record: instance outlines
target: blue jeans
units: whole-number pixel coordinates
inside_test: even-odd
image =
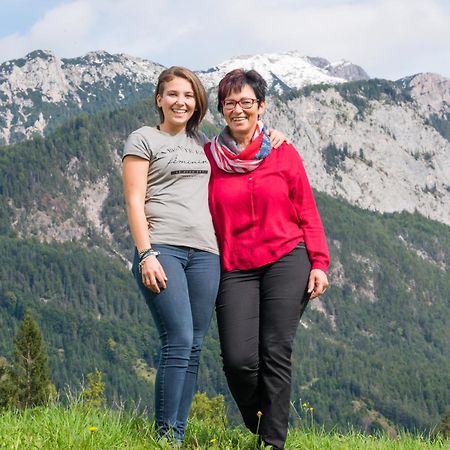
[[[182,441],[190,408],[197,386],[197,377],[200,354],[204,338],[210,323],[215,303],[220,276],[220,263],[218,255],[208,252],[186,247],[158,244],[152,244],[153,248],[161,252],[158,259],[164,270],[168,280],[166,289],[156,294],[144,286],[138,268],[139,259],[136,252],[133,264],[133,274],[150,310],[158,330],[161,343],[160,356],[155,385],[155,421],[160,435],[172,435],[176,441]]]

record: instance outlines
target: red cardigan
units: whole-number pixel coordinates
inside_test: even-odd
[[[276,261],[291,251],[300,241],[305,243],[313,269],[319,269],[326,271],[329,265],[329,254],[322,222],[316,206],[311,187],[300,156],[293,146],[285,143],[270,153],[257,169],[245,174],[228,173],[218,168],[214,160],[208,142],[205,146],[205,152],[211,164],[211,176],[209,186],[209,204],[221,255],[222,270],[229,271],[237,269],[242,270],[256,268]]]

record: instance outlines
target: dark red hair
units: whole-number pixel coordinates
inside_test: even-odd
[[[218,92],[218,111],[223,114],[223,110],[222,103],[231,92],[240,92],[245,85],[249,85],[254,90],[256,98],[258,99],[258,103],[265,101],[267,88],[267,84],[263,77],[259,73],[254,70],[235,69],[226,74],[219,83]]]

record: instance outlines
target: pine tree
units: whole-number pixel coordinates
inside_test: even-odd
[[[441,436],[446,439],[450,438],[450,412],[446,412],[442,415],[441,420],[436,429],[434,433],[435,436]]]
[[[83,390],[81,396],[84,403],[92,407],[99,407],[103,406],[105,402],[105,398],[104,393],[105,386],[102,379],[102,372],[97,368],[94,373],[89,373],[87,376],[88,384]]]
[[[48,364],[48,358],[41,332],[37,323],[33,318],[31,312],[27,311],[15,339],[15,359],[14,366],[17,390],[16,402],[18,407],[30,407],[44,404],[48,402],[54,390],[54,388],[50,380]]]

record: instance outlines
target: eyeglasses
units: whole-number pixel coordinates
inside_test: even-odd
[[[252,107],[255,102],[259,102],[259,99],[243,98],[238,101],[229,99],[230,100],[224,100],[222,101],[222,105],[225,110],[232,110],[239,104],[242,109],[248,109],[252,108]]]

